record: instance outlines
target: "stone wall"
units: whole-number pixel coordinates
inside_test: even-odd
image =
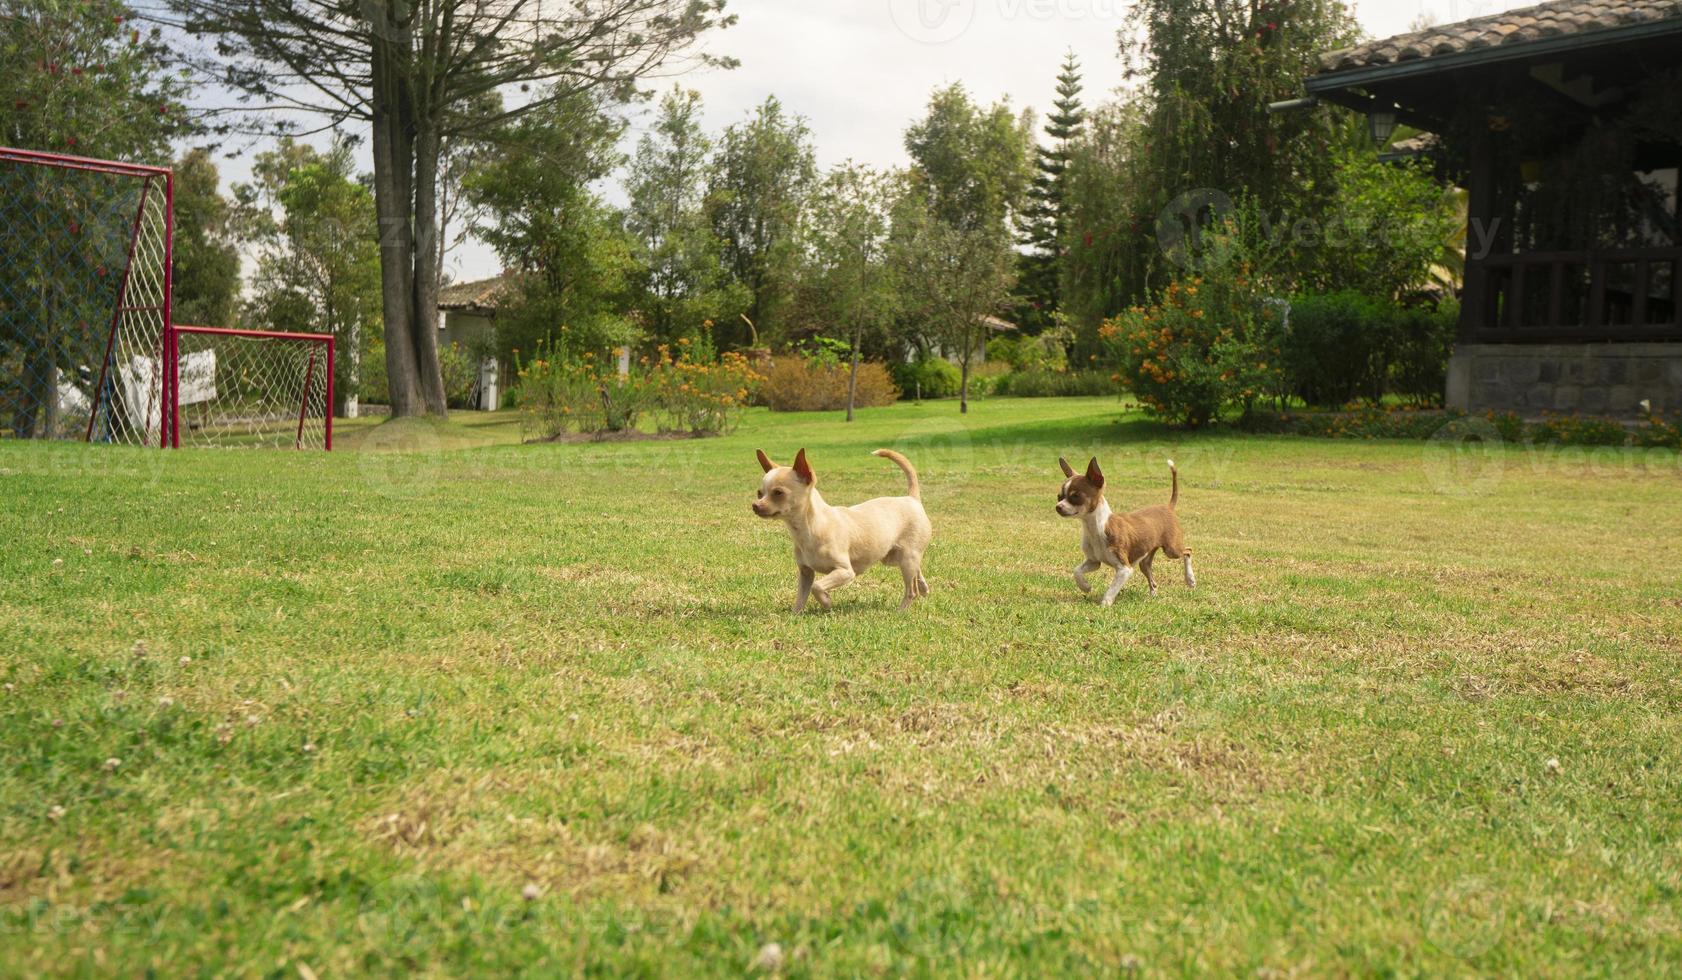
[[[1682,413],[1682,343],[1617,343],[1606,344],[1458,344],[1449,363],[1446,402],[1449,407],[1471,412],[1510,411],[1530,418],[1549,412],[1632,418],[1640,412],[1639,403],[1647,399],[1653,412]]]

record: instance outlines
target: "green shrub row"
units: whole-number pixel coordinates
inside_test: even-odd
[[[1610,419],[1578,416],[1548,416],[1536,422],[1527,422],[1514,413],[1487,413],[1475,417],[1453,410],[1421,410],[1411,406],[1378,408],[1368,407],[1350,411],[1252,412],[1240,422],[1247,431],[1335,438],[1372,438],[1427,439],[1435,436],[1451,423],[1468,419],[1486,424],[1503,442],[1589,446],[1627,446],[1682,449],[1682,419],[1669,419],[1655,415],[1632,428]]]

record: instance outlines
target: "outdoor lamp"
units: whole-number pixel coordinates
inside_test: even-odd
[[[1384,149],[1397,124],[1397,114],[1392,110],[1371,111],[1367,116],[1368,127],[1370,136],[1376,148],[1380,150]]]

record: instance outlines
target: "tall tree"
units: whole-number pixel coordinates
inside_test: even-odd
[[[913,298],[924,328],[946,354],[957,359],[961,377],[960,412],[968,412],[968,381],[974,361],[982,351],[989,331],[982,318],[1001,312],[1015,278],[1011,222],[1023,203],[1030,170],[1031,118],[1014,116],[1006,102],[983,109],[974,104],[960,84],[935,91],[924,119],[907,129],[905,145],[913,160],[907,193],[901,196],[895,215],[896,261],[902,294]]]
[[[1159,253],[1153,246],[1153,216],[1144,214],[1139,203],[1144,137],[1143,105],[1137,102],[1103,104],[1090,115],[1081,135],[1071,143],[1064,179],[1063,200],[1064,235],[1058,268],[1060,309],[1075,331],[1069,354],[1078,363],[1086,363],[1101,351],[1097,331],[1102,321],[1136,300]]]
[[[626,224],[636,241],[636,254],[643,267],[637,304],[651,339],[667,343],[700,330],[708,321],[724,322],[747,309],[746,290],[727,275],[722,263],[722,244],[714,233],[703,207],[711,142],[700,125],[700,93],[676,88],[663,95],[653,128],[641,138],[629,169]]]
[[[805,213],[804,230],[807,293],[814,296],[825,321],[845,326],[851,351],[846,420],[853,421],[859,367],[866,335],[879,329],[888,321],[894,297],[890,284],[887,256],[892,182],[888,177],[849,162],[830,170],[820,182]]]
[[[1266,112],[1268,103],[1300,95],[1301,79],[1316,70],[1318,53],[1352,42],[1358,32],[1343,0],[1133,0],[1131,26],[1119,38],[1133,90],[1122,104],[1104,107],[1089,118],[1086,132],[1071,145],[1064,195],[1065,239],[1062,304],[1077,329],[1076,353],[1083,359],[1095,353],[1098,322],[1143,298],[1160,278],[1178,271],[1164,251],[1163,231],[1192,233],[1218,209],[1211,202],[1243,202],[1276,220],[1319,219],[1331,198],[1336,160],[1357,133],[1347,116],[1328,109],[1278,114]]]
[[[232,322],[240,288],[240,254],[231,229],[232,209],[230,203],[220,192],[219,173],[208,149],[195,148],[182,155],[175,163],[172,316],[177,323],[225,326]]]
[[[170,51],[156,31],[135,21],[129,5],[115,0],[0,0],[0,86],[0,145],[158,165],[169,163],[169,141],[198,129],[182,106],[190,91],[186,82],[169,68]]]
[[[1297,215],[1316,200],[1317,187],[1327,181],[1336,163],[1334,149],[1350,130],[1345,116],[1329,111],[1269,114],[1267,104],[1300,94],[1301,80],[1318,66],[1318,54],[1357,38],[1359,29],[1341,0],[1135,0],[1133,11],[1144,30],[1136,37],[1122,35],[1130,76],[1142,82],[1148,103],[1146,156],[1153,214],[1178,194],[1201,188],[1219,189],[1235,200],[1246,196],[1267,209],[1287,208]]]
[[[439,178],[443,146],[454,138],[490,131],[519,116],[593,91],[629,99],[640,81],[662,71],[718,60],[692,51],[697,36],[734,19],[723,13],[724,0],[610,0],[557,7],[535,0],[372,0],[353,4],[329,0],[156,0],[167,5],[185,36],[214,39],[188,58],[223,83],[251,94],[268,106],[325,114],[329,124],[363,120],[371,129],[388,375],[394,415],[447,414],[434,326],[439,280]],[[501,92],[507,101],[500,112],[477,111],[486,92]]]
[[[735,280],[747,289],[749,296],[746,314],[760,335],[780,339],[787,331],[778,320],[795,284],[798,267],[797,232],[800,211],[817,173],[810,133],[804,119],[787,113],[775,97],[768,97],[747,121],[726,128],[713,160],[708,189],[708,210],[713,229],[722,244],[723,259]]]
[[[1036,169],[1022,217],[1022,243],[1025,249],[1020,259],[1019,291],[1021,296],[1019,324],[1031,333],[1048,328],[1059,305],[1059,256],[1063,243],[1064,221],[1064,186],[1071,142],[1081,136],[1086,114],[1079,97],[1082,87],[1078,63],[1072,51],[1067,54],[1057,79],[1056,98],[1043,130],[1048,142],[1036,146]]]
[[[616,145],[624,124],[599,104],[559,104],[528,115],[495,136],[478,169],[466,179],[462,192],[479,213],[476,234],[493,247],[516,278],[497,321],[500,354],[533,350],[539,341],[566,333],[569,345],[598,352],[634,339],[625,309],[628,278],[634,268],[629,239],[612,213],[590,192],[588,184],[607,175],[621,160]]]
[[[360,387],[362,355],[377,340],[380,321],[379,257],[374,205],[369,189],[354,179],[354,165],[349,144],[338,142],[325,152],[285,139],[277,147],[258,156],[254,168],[255,183],[234,188],[241,210],[240,225],[257,248],[257,275],[246,316],[264,328],[292,332],[326,332],[337,340],[336,411],[354,416]]]

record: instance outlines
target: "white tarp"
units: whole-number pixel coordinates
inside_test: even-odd
[[[68,418],[85,417],[90,410],[91,404],[87,393],[73,383],[70,377],[58,368],[55,388],[58,400],[58,412],[60,418]]]
[[[155,444],[158,438],[161,413],[161,394],[158,381],[157,362],[151,358],[135,354],[127,364],[119,364],[118,370],[121,389],[128,418],[135,427],[143,430],[147,444]]]
[[[178,372],[179,394],[178,401],[180,405],[196,404],[211,401],[217,397],[216,378],[216,354],[213,349],[187,354],[181,358]]]

